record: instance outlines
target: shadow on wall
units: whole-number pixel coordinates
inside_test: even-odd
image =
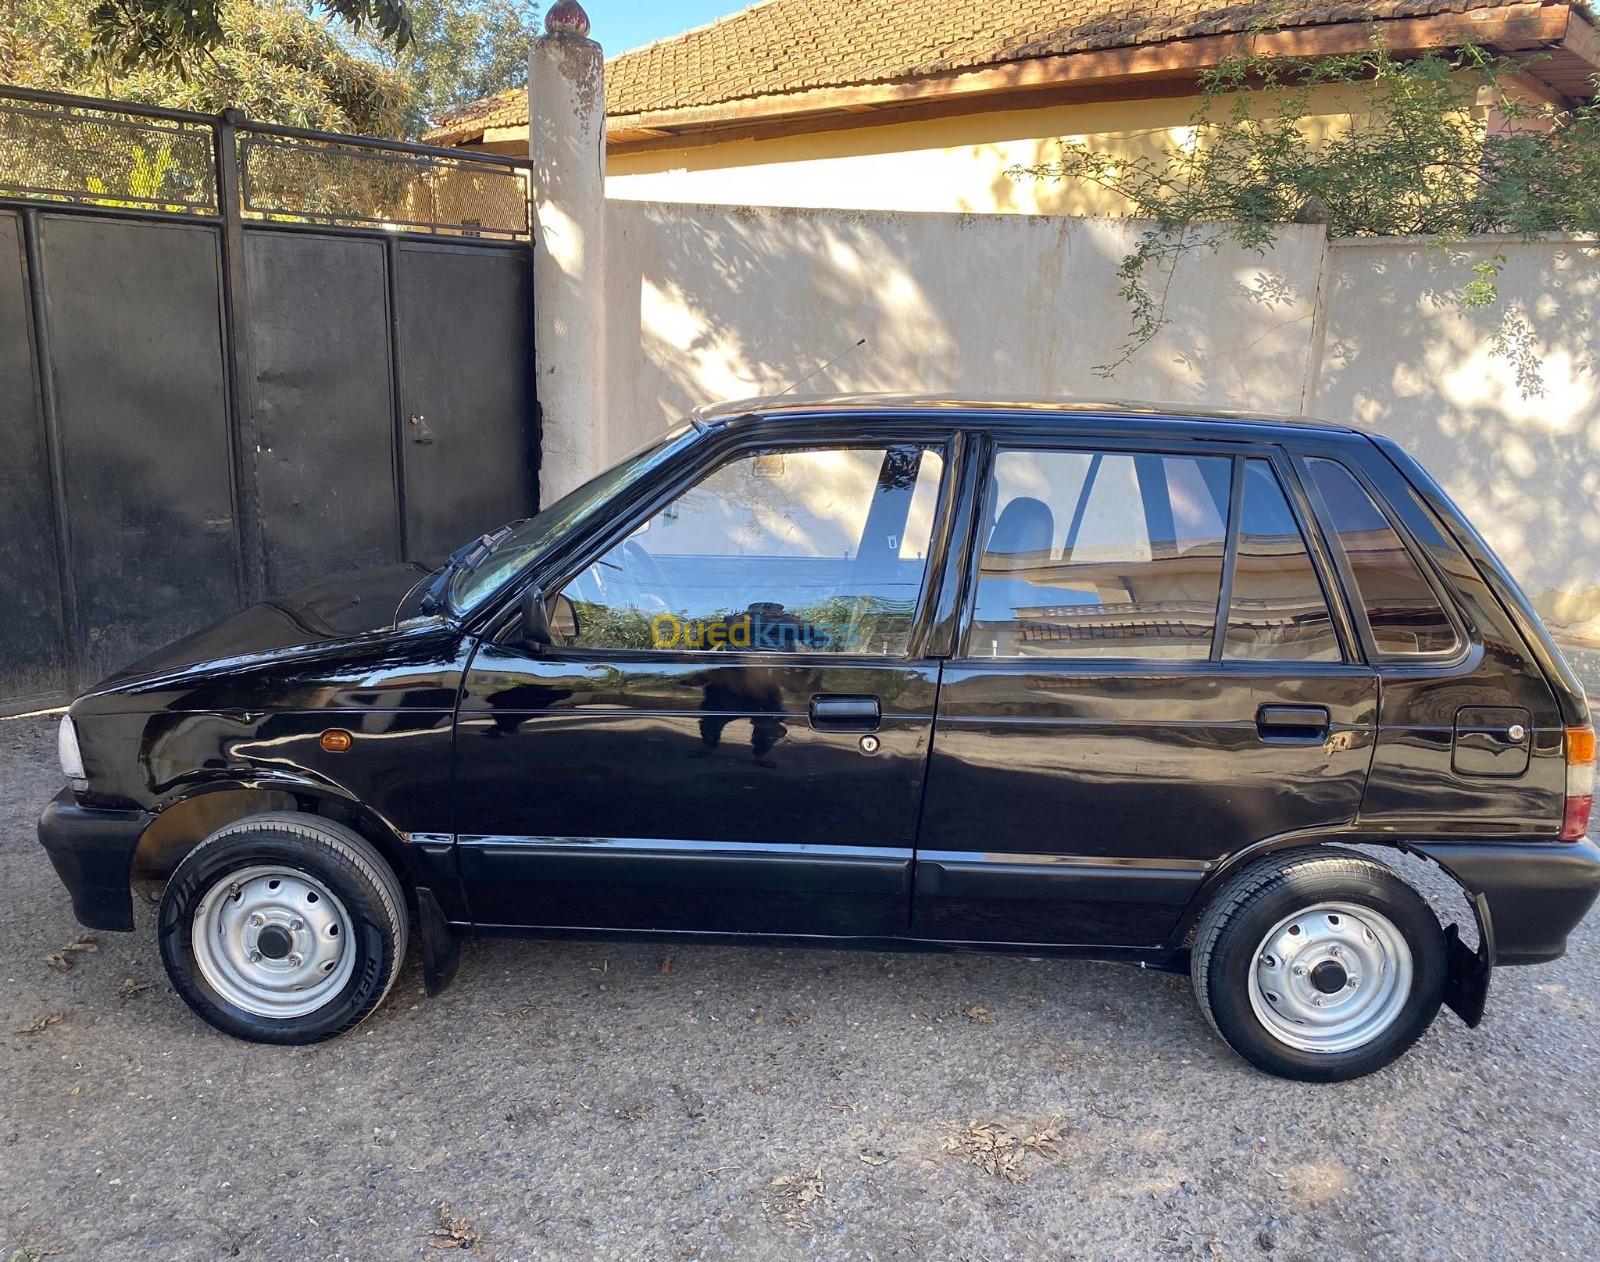
[[[1313,330],[1313,304],[1324,248],[1319,228],[1291,228],[1269,260],[1234,248],[1184,261],[1169,290],[1171,327],[1108,380],[1094,368],[1117,357],[1130,325],[1115,271],[1145,225],[1131,220],[713,207],[613,201],[608,202],[608,408],[615,419],[608,449],[613,456],[666,427],[698,403],[782,390],[865,337],[868,344],[806,381],[802,391],[916,391],[1185,401],[1292,412],[1300,409]]]
[[[1339,241],[1330,245],[1324,344],[1308,411],[1352,421],[1398,439],[1434,473],[1493,545],[1560,635],[1600,642],[1600,438],[1600,399],[1595,314],[1600,302],[1600,255],[1593,246],[1561,241],[1471,243],[1447,249],[1425,241]],[[1496,305],[1468,312],[1460,307],[1458,292],[1475,261],[1503,259]]]

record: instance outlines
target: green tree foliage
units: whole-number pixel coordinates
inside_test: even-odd
[[[346,132],[401,137],[420,135],[441,110],[525,83],[527,48],[537,32],[538,7],[528,0],[357,0],[346,6],[314,4],[307,0],[221,0],[194,8],[171,1],[186,34],[160,20],[141,25],[148,12],[168,13],[165,0],[90,0],[0,0],[0,81],[212,112],[235,105],[257,120]],[[131,18],[112,26],[111,5]]]
[[[531,0],[409,0],[412,38],[403,49],[359,34],[347,41],[354,49],[403,75],[412,89],[407,125],[411,134],[422,134],[443,112],[525,83],[529,47],[539,32],[539,5]]]
[[[88,7],[87,22],[94,56],[115,70],[132,71],[146,68],[186,75],[207,55],[215,52],[227,38],[225,15],[229,0],[96,0]],[[404,0],[320,0],[319,8],[358,31],[370,30],[399,49],[405,47],[411,38],[411,17]]]
[[[1564,111],[1530,104],[1513,89],[1516,67],[1472,49],[1399,61],[1376,43],[1359,55],[1313,60],[1244,57],[1227,62],[1207,76],[1188,143],[1162,154],[1130,157],[1068,142],[1056,161],[1013,171],[1023,177],[1087,182],[1124,197],[1135,215],[1154,221],[1120,265],[1121,292],[1131,309],[1132,330],[1118,357],[1097,370],[1111,376],[1166,326],[1165,293],[1184,256],[1233,244],[1264,252],[1285,223],[1324,222],[1333,236],[1429,234],[1445,247],[1475,234],[1600,233],[1600,106],[1592,102]],[[1313,93],[1332,84],[1358,91],[1363,105],[1327,135],[1312,123]],[[1481,262],[1465,274],[1457,298],[1466,307],[1493,305],[1498,264]],[[1496,105],[1505,127],[1485,126],[1490,103]]]
[[[352,53],[328,28],[294,0],[224,0],[219,9],[222,38],[183,73],[164,63],[120,68],[97,54],[87,6],[75,0],[0,0],[0,82],[213,112],[232,105],[263,121],[366,134],[401,134],[409,119],[411,88],[403,76],[390,67]]]

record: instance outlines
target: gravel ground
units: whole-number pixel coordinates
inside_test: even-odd
[[[1498,973],[1486,1025],[1470,1033],[1448,1014],[1396,1067],[1351,1085],[1313,1088],[1265,1078],[1231,1055],[1200,1018],[1184,979],[1108,965],[1004,958],[696,948],[646,946],[493,942],[470,945],[454,989],[428,1002],[414,961],[383,1009],[354,1035],[313,1049],[274,1049],[235,1042],[204,1027],[166,986],[145,908],[135,935],[105,934],[64,973],[43,961],[80,931],[32,831],[37,812],[57,786],[51,721],[0,721],[0,1236],[0,1259],[435,1258],[442,1203],[472,1255],[488,1258],[722,1259],[1421,1258],[1600,1257],[1600,1101],[1591,1085],[1600,943],[1591,921],[1557,964]],[[1010,1162],[972,1162],[1013,1138]],[[35,1033],[12,1033],[55,1013],[60,1020]]]

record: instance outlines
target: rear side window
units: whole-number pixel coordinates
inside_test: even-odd
[[[1232,461],[1226,457],[1004,449],[997,454],[988,497],[988,530],[981,558],[968,650],[971,656],[1174,659],[1204,659],[1210,656],[1220,594]]]
[[[1300,528],[1270,462],[1251,458],[1245,463],[1239,541],[1223,648],[1224,659],[1340,661],[1341,653],[1328,605]]]
[[[1377,650],[1384,655],[1408,656],[1449,654],[1459,647],[1459,635],[1418,563],[1378,505],[1345,467],[1326,458],[1309,458],[1305,464],[1322,499],[1338,545],[1347,562]]]

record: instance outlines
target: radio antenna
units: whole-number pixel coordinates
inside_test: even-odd
[[[831,360],[827,361],[793,382],[775,397],[782,397],[848,356],[855,350],[865,345],[867,341],[867,337],[862,337]]]

